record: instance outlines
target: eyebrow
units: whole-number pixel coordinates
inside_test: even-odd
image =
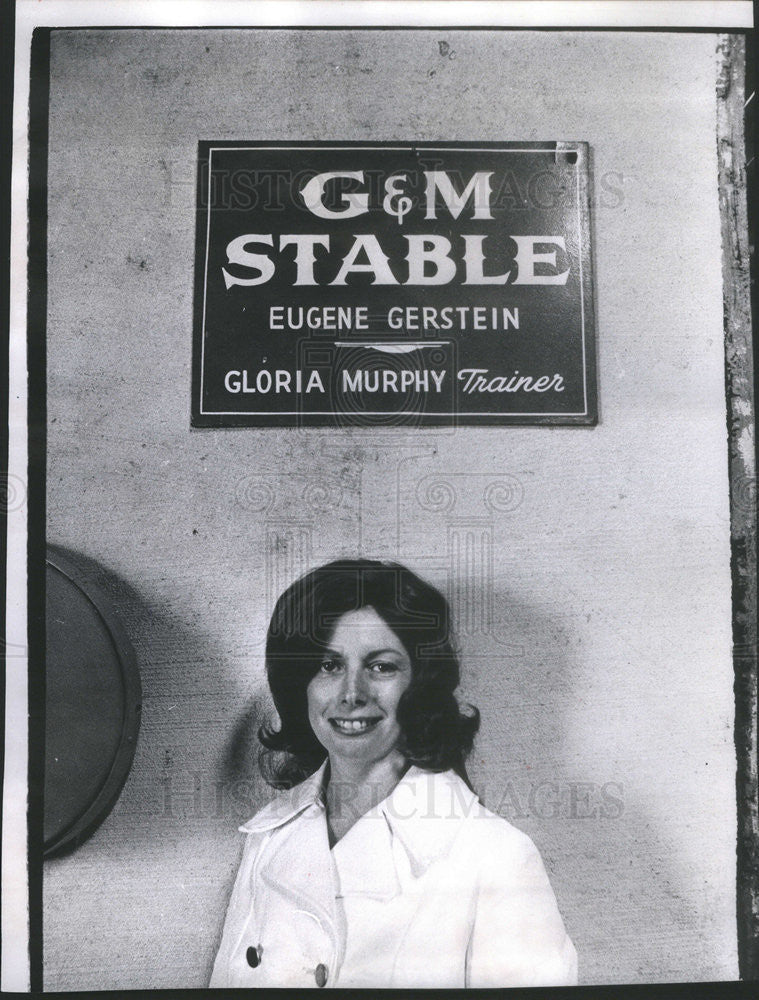
[[[368,651],[364,656],[364,658],[369,658],[389,653],[401,658],[406,657],[408,655],[401,650],[391,647],[387,647]],[[324,649],[324,655],[333,655],[337,657],[341,657],[344,655],[338,650],[329,646]]]

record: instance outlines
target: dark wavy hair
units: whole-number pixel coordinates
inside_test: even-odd
[[[444,595],[401,564],[361,559],[336,561],[312,570],[296,581],[278,598],[266,638],[266,676],[280,720],[280,729],[262,726],[258,736],[266,750],[260,760],[265,779],[279,789],[291,787],[315,771],[326,758],[326,751],[313,734],[308,717],[307,689],[339,619],[346,613],[371,606],[400,639],[411,660],[412,677],[399,702],[397,713],[401,734],[399,749],[409,763],[430,771],[454,770],[469,784],[464,764],[479,726],[479,711],[471,706],[462,713],[454,693],[459,683],[460,669],[452,638],[450,609]]]

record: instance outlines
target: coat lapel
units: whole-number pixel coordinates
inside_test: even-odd
[[[362,816],[332,850],[338,877],[340,895],[344,897],[360,895],[382,900],[392,898],[401,891],[393,850],[392,832],[381,807],[377,806]]]
[[[336,884],[333,863],[329,848],[325,813],[322,804],[312,804],[274,833],[261,858],[260,878],[270,890],[285,897],[299,909],[309,912],[335,932],[335,900]]]
[[[240,827],[241,833],[272,833],[264,846],[257,866],[263,883],[275,893],[284,896],[298,908],[309,912],[332,930],[333,936],[335,929],[335,874],[329,847],[326,820],[323,801],[323,785],[326,762],[314,774],[301,784],[277,796],[248,822]]]
[[[341,895],[389,899],[401,892],[408,878],[417,879],[435,862],[447,856],[464,820],[481,812],[484,808],[476,796],[454,772],[433,773],[411,766],[390,795],[364,815],[333,848]]]

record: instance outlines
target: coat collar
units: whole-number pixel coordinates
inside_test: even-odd
[[[374,819],[384,819],[384,826],[402,845],[408,857],[412,874],[417,878],[435,861],[447,854],[454,838],[460,830],[460,821],[483,812],[484,808],[477,797],[453,771],[435,773],[411,766],[388,797],[368,811],[346,836],[350,836],[362,824]],[[324,793],[326,762],[304,782],[278,795],[249,821],[239,828],[241,832],[256,833],[271,831],[282,826],[311,807],[324,809]]]
[[[447,855],[455,838],[461,829],[462,821],[483,809],[477,797],[453,771],[431,772],[412,766],[387,799],[378,805],[393,833],[403,846],[408,856],[412,875],[418,877],[434,862]]]
[[[324,795],[323,788],[327,761],[325,761],[318,770],[303,782],[286,791],[278,793],[272,800],[248,821],[239,827],[239,831],[245,833],[260,833],[272,830],[282,826],[297,815],[314,805],[324,808]]]

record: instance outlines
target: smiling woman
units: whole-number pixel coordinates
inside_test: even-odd
[[[242,828],[246,841],[210,983],[212,987],[334,986],[343,987],[494,987],[573,984],[577,978],[577,962],[538,852],[528,837],[482,805],[471,788],[464,763],[480,721],[476,708],[462,713],[454,694],[460,680],[447,601],[436,589],[399,564],[360,560],[329,563],[295,582],[277,601],[267,637],[267,677],[281,722],[278,729],[261,729],[262,744],[282,757],[271,781],[283,791]]]
[[[309,719],[315,736],[326,750],[330,761],[330,775],[326,791],[327,823],[331,846],[347,832],[371,802],[378,789],[390,792],[408,766],[398,747],[401,735],[397,712],[401,697],[411,683],[411,661],[400,640],[371,606],[343,614],[338,622],[323,660],[307,688]]]

